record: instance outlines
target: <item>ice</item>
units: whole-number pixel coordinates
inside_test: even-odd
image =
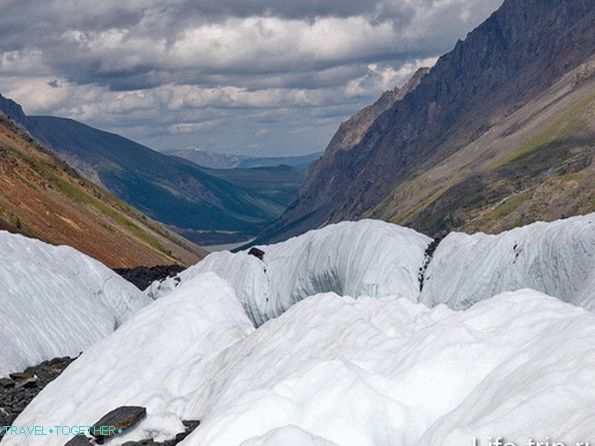
[[[501,292],[529,288],[537,290],[571,303],[579,304],[591,310],[595,310],[595,302],[589,294],[595,284],[595,213],[548,223],[540,222],[496,235],[451,233],[440,243],[426,272],[423,290],[420,301],[429,305],[444,303],[455,309],[463,309]]]
[[[333,443],[311,434],[296,426],[292,426],[290,425],[275,429],[262,436],[242,442],[240,446],[277,446],[281,445],[286,446],[337,446],[336,443]]]
[[[570,445],[595,439],[595,315],[591,312],[595,307],[595,214],[549,223],[539,223],[497,235],[451,233],[440,243],[425,273],[422,294],[418,279],[430,238],[395,225],[367,220],[330,226],[276,245],[262,247],[265,261],[244,253],[217,252],[174,278],[153,285],[147,292],[157,300],[130,317],[120,328],[92,346],[34,399],[14,425],[90,424],[121,404],[147,406],[148,417],[130,432],[109,442],[112,446],[139,439],[167,440],[183,430],[182,420],[199,419],[202,424],[180,444],[186,446],[459,446],[501,437],[516,444],[551,439]],[[6,437],[2,445],[55,445],[56,437]]]
[[[250,317],[258,325],[279,315],[296,302],[318,293],[333,292],[342,295],[380,297],[390,295],[397,295],[416,300],[419,294],[418,268],[423,264],[425,250],[431,239],[410,229],[375,220],[363,220],[358,222],[344,222],[313,231],[278,244],[260,247],[265,253],[264,262],[244,251],[236,254],[228,252],[213,253],[196,265],[183,272],[176,278],[153,284],[147,291],[151,297],[156,298],[172,290],[179,280],[183,281],[198,274],[209,271],[215,272],[231,283]]]
[[[505,293],[479,303],[464,311],[454,311],[440,304],[432,309],[404,298],[341,297],[329,292],[304,299],[280,316],[254,330],[228,284],[210,273],[183,282],[175,291],[137,313],[117,331],[87,351],[39,395],[16,421],[16,425],[64,423],[89,424],[120,404],[139,404],[148,407],[148,417],[135,431],[110,443],[117,444],[151,434],[159,439],[170,438],[181,429],[180,419],[201,419],[201,425],[180,445],[185,446],[252,446],[286,445],[395,446],[472,444],[472,437],[506,436],[512,440],[550,436],[564,440],[592,439],[595,434],[595,314],[530,289]],[[33,437],[26,444],[56,444],[46,437]],[[17,439],[6,438],[4,445],[21,445]]]
[[[141,439],[154,436],[158,439],[173,436],[184,429],[179,416],[198,386],[205,385],[201,376],[191,373],[224,348],[252,332],[253,328],[230,286],[212,273],[201,275],[187,281],[169,295],[142,309],[110,336],[87,350],[63,372],[61,376],[46,387],[16,421],[14,425],[91,425],[111,410],[124,405],[145,406],[149,415],[136,430],[128,435],[126,439]],[[2,445],[42,444],[53,445],[65,443],[68,438],[60,437],[61,443],[54,436],[44,437],[7,437]]]
[[[151,301],[138,289],[99,262],[69,247],[55,247],[39,241],[1,231],[0,233],[0,377],[14,371],[21,371],[27,367],[58,356],[75,356],[110,333],[133,313]]]

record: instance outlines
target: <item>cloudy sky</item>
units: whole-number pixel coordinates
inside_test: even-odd
[[[184,147],[199,147],[212,151],[255,155],[298,154],[323,150],[340,122],[374,99],[382,92],[404,82],[419,66],[430,65],[498,7],[503,0],[68,0],[0,0],[0,92],[22,104],[27,113],[66,116],[135,139],[159,150]]]

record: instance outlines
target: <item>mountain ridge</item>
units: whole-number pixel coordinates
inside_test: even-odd
[[[377,207],[404,181],[412,179],[421,165],[435,165],[487,132],[498,122],[550,87],[565,74],[575,69],[595,52],[595,4],[588,0],[565,2],[526,0],[506,0],[501,7],[462,41],[458,41],[453,50],[440,58],[436,64],[421,80],[417,87],[375,119],[358,144],[348,151],[327,152],[311,168],[298,198],[278,221],[271,226],[264,237],[265,241],[280,240],[326,223],[372,215],[384,215]]]
[[[112,267],[150,266],[175,263],[192,264],[204,256],[204,251],[190,242],[172,233],[81,176],[47,149],[39,145],[4,114],[0,113],[0,229],[33,237],[54,245],[70,245]]]
[[[233,154],[225,154],[203,150],[196,148],[185,148],[183,149],[175,149],[164,151],[162,153],[191,161],[202,167],[213,169],[257,168],[260,167],[275,167],[283,165],[292,166],[300,166],[307,165],[314,161],[322,155],[322,153],[316,152],[310,154],[290,156],[268,157],[262,157],[248,156]]]
[[[0,96],[0,111],[5,111],[32,136],[50,149],[88,179],[103,186],[115,195],[155,219],[173,228],[213,231],[233,231],[255,233],[279,215],[278,205],[265,196],[243,188],[211,175],[195,164],[163,154],[116,134],[100,130],[71,119],[48,116],[27,116],[19,105],[13,101]]]

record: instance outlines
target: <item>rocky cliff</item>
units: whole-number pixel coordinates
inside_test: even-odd
[[[595,3],[591,0],[506,0],[500,8],[462,41],[457,42],[453,50],[440,58],[435,66],[421,79],[416,87],[378,116],[367,126],[356,126],[349,136],[342,134],[345,128],[340,129],[322,158],[311,169],[298,198],[269,232],[268,240],[277,240],[329,222],[375,216],[402,223],[409,223],[430,233],[463,226],[466,214],[460,210],[468,206],[467,197],[480,208],[492,207],[508,196],[501,193],[476,198],[474,191],[490,189],[481,172],[467,171],[467,177],[456,184],[438,185],[430,191],[425,183],[421,196],[401,207],[394,197],[409,196],[405,184],[415,191],[421,186],[414,181],[424,172],[440,168],[444,178],[456,177],[466,165],[464,160],[452,156],[486,136],[520,109],[533,101],[535,108],[525,109],[525,118],[533,120],[534,128],[527,132],[527,123],[519,117],[499,130],[514,145],[483,153],[476,147],[479,158],[488,157],[495,163],[509,164],[506,160],[512,149],[522,150],[523,145],[535,145],[535,138],[550,142],[547,132],[561,118],[564,129],[570,128],[581,144],[570,147],[552,146],[549,151],[586,149],[593,141],[589,116],[593,106],[589,99],[592,89],[588,60],[595,52]],[[539,102],[539,98],[566,76],[568,82],[555,92],[549,91],[550,97],[561,99],[565,93],[575,92],[575,101],[561,108],[559,102]],[[432,214],[432,204],[450,189],[450,201],[463,201],[446,212]],[[556,165],[554,156],[541,160],[539,172],[542,182],[551,178],[546,172]],[[498,176],[497,181],[505,182],[507,176],[522,176],[522,165],[510,166],[514,172]],[[349,150],[337,150],[335,141],[355,141]],[[539,219],[551,212],[545,209],[527,218]],[[428,218],[438,219],[437,223],[423,227]],[[521,130],[526,131],[514,141],[509,138]],[[591,164],[587,155],[581,162]],[[578,105],[579,96],[587,102]],[[571,79],[582,78],[577,84]]]

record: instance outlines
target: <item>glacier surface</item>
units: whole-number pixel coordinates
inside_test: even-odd
[[[181,429],[181,419],[201,419],[201,425],[180,444],[184,446],[271,446],[280,444],[320,446],[469,445],[472,439],[504,434],[509,441],[526,441],[528,436],[582,442],[595,435],[595,314],[532,290],[505,293],[481,302],[466,311],[454,311],[442,305],[432,308],[399,297],[353,299],[326,292],[300,301],[281,316],[253,330],[231,287],[211,272],[189,280],[172,293],[140,311],[115,332],[87,351],[37,397],[16,420],[15,425],[89,424],[122,403],[147,406],[149,415],[135,429],[110,443],[115,445],[150,435],[158,439],[170,438]],[[29,437],[26,444],[56,444],[51,437]],[[20,445],[21,439],[6,437],[2,445]]]
[[[153,299],[169,293],[179,282],[205,272],[214,272],[232,284],[247,313],[257,325],[278,316],[298,301],[318,293],[333,292],[342,295],[379,297],[396,294],[416,301],[419,294],[419,269],[424,260],[424,253],[431,239],[413,230],[377,220],[364,220],[356,222],[343,222],[312,231],[278,244],[259,247],[265,251],[264,261],[244,252],[234,254],[228,251],[213,253],[196,265],[161,283],[155,283],[146,291]]]
[[[440,242],[426,271],[420,302],[431,306],[442,302],[455,309],[463,309],[501,292],[530,288],[595,311],[595,301],[589,293],[595,289],[595,213],[547,223],[539,222],[496,235],[451,233]]]
[[[132,430],[110,442],[114,446],[130,440],[167,440],[183,430],[182,420],[201,419],[201,425],[180,444],[184,446],[458,446],[501,436],[518,444],[549,439],[570,444],[595,440],[595,313],[595,262],[595,214],[548,223],[538,223],[497,235],[452,233],[439,244],[426,270],[428,237],[395,225],[369,220],[332,225],[279,244],[263,247],[264,261],[245,253],[215,253],[175,277],[152,285],[144,298],[121,291],[110,303],[105,331],[83,354],[37,396],[15,422],[15,426],[67,424],[89,425],[119,405],[147,406],[148,416]],[[107,275],[110,271],[73,250],[42,245],[44,258],[29,259],[31,270],[17,263],[12,274],[0,273],[4,288],[18,290],[35,305],[35,289],[49,280],[70,306],[80,283],[93,284],[95,269],[81,270],[82,259]],[[56,437],[6,437],[1,445],[55,445]],[[36,244],[13,246],[13,259],[0,266],[0,271],[6,271]],[[14,279],[21,270],[24,277],[38,275],[39,283],[29,290]],[[96,332],[103,319],[88,321],[85,327]],[[75,271],[65,272],[60,268],[77,263]],[[79,260],[69,263],[65,252]],[[132,315],[148,300],[153,302]],[[26,340],[35,339],[30,328]],[[116,331],[107,333],[128,318]],[[424,280],[420,293],[420,271]]]
[[[140,310],[110,336],[100,341],[86,351],[64,371],[60,377],[47,386],[18,418],[14,425],[90,425],[111,410],[124,405],[140,405],[148,408],[148,416],[129,439],[141,439],[154,436],[159,439],[173,436],[184,429],[178,414],[187,405],[186,401],[199,385],[204,385],[201,374],[196,372],[203,362],[254,330],[252,325],[230,286],[211,272],[187,281],[169,295]],[[54,445],[65,438],[56,436],[23,438],[14,436],[1,444],[20,445],[25,441],[32,445],[41,444]]]
[[[69,247],[49,245],[40,241],[0,231],[0,377],[58,356],[75,356],[110,333],[133,313],[152,301],[135,287],[99,262]]]

